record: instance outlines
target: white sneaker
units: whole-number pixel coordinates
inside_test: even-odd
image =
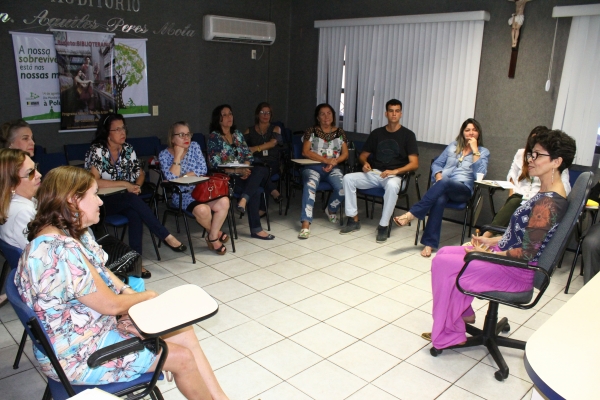
[[[329,211],[327,206],[325,209],[325,212],[329,220],[329,222],[333,223],[337,223],[338,222],[338,218],[336,213],[332,214],[331,215]]]

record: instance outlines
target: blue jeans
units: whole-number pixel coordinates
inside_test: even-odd
[[[420,243],[433,248],[438,248],[440,239],[441,226],[444,210],[449,201],[460,203],[468,202],[472,194],[469,188],[462,183],[446,178],[435,183],[426,193],[420,201],[411,207],[410,211],[412,215],[419,219],[424,219],[429,211],[429,217],[422,237]]]
[[[336,213],[341,204],[344,200],[343,179],[343,175],[339,168],[335,167],[329,172],[322,171],[325,164],[320,164],[305,167],[302,172],[303,188],[301,218],[301,222],[307,221],[311,224],[313,217],[313,211],[315,200],[316,192],[320,181],[323,180],[329,183],[333,187],[333,192],[330,198],[330,202],[328,206],[330,213]]]

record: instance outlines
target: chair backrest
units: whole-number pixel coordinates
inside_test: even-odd
[[[201,149],[202,153],[206,154],[207,150],[206,138],[203,133],[194,133],[192,139],[192,141],[194,141],[198,143]]]
[[[592,184],[593,178],[593,173],[589,172],[583,172],[577,179],[568,197],[568,207],[564,216],[557,229],[543,251],[538,261],[538,266],[546,270],[551,276],[562,257],[578,219],[586,203],[588,194]],[[544,275],[537,271],[534,283],[535,287],[539,289],[544,280]]]
[[[300,135],[294,135],[292,139],[292,158],[297,159],[304,158],[302,155],[302,149],[303,145],[302,140],[302,136]]]
[[[13,246],[0,239],[0,251],[8,263],[11,269],[12,270],[16,269],[18,264],[19,259],[22,253],[21,249]]]
[[[127,138],[127,142],[134,148],[137,157],[143,157],[158,156],[160,144],[160,139],[156,136],[148,136],[150,137],[132,138]]]
[[[45,175],[51,170],[59,166],[68,165],[67,160],[65,155],[62,151],[58,153],[54,153],[42,154],[36,157],[39,161],[38,171],[43,175]]]
[[[82,144],[65,144],[64,147],[65,156],[68,163],[70,164],[75,161],[85,161],[85,157],[91,146],[90,143],[84,143]]]

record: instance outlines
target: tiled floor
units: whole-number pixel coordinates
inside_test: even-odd
[[[160,292],[188,282],[199,285],[220,302],[218,315],[197,325],[196,332],[221,384],[232,400],[253,399],[269,400],[404,399],[530,399],[532,384],[523,367],[523,351],[501,349],[512,373],[504,382],[497,382],[493,375],[496,368],[491,357],[482,347],[456,351],[448,350],[436,358],[429,355],[430,344],[420,337],[420,333],[431,330],[430,260],[419,256],[420,247],[413,246],[415,227],[393,228],[391,237],[386,244],[376,244],[374,238],[377,221],[368,220],[362,215],[362,230],[350,235],[338,235],[338,226],[331,224],[319,213],[312,226],[312,236],[305,241],[297,240],[299,208],[297,204],[286,218],[272,211],[271,232],[278,237],[273,242],[250,239],[246,220],[238,220],[239,239],[236,243],[237,252],[219,256],[207,250],[197,225],[192,222],[197,263],[191,264],[191,257],[161,248],[162,261],[157,262],[149,241],[145,243],[145,265],[154,275],[147,283],[147,288]],[[41,398],[45,383],[35,368],[30,345],[18,371],[11,367],[23,329],[10,306],[0,308],[0,392],[5,399],[28,400]],[[501,306],[500,315],[509,317],[512,337],[526,339],[573,295],[563,295],[568,270],[564,267],[557,271],[540,303],[530,312]],[[456,245],[460,240],[460,225],[443,222],[443,245]],[[166,400],[184,399],[172,383],[160,382]],[[483,322],[487,303],[475,299],[473,305],[477,312],[478,326]],[[571,285],[573,294],[582,286],[582,280],[579,276]],[[571,254],[565,256],[565,265],[570,265]],[[172,221],[168,228],[175,231]]]

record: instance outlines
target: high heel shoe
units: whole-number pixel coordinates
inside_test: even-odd
[[[239,205],[237,205],[236,208],[237,210],[240,214],[240,218],[244,216],[245,214],[245,207],[243,207]]]
[[[205,238],[209,250],[213,250],[215,251],[217,255],[225,255],[225,254],[227,250],[224,244],[221,244],[220,248],[215,248],[214,244],[212,243],[219,241],[219,238],[212,240],[209,239],[208,234]]]
[[[171,249],[172,251],[177,252],[184,252],[187,248],[184,244],[180,244],[180,245],[175,247],[170,245],[164,240],[163,239],[163,243]]]

